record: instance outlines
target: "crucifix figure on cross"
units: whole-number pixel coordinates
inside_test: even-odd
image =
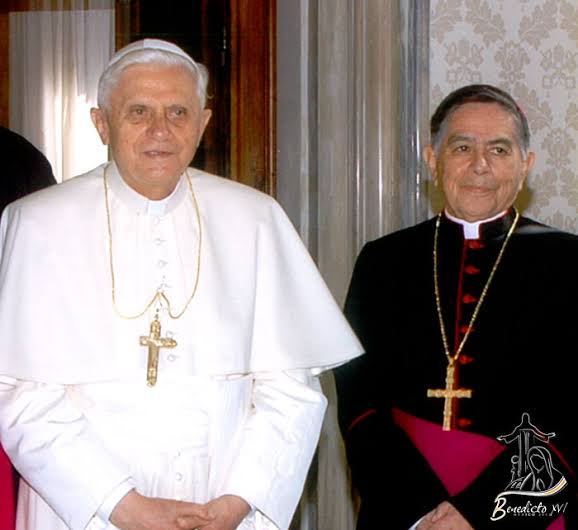
[[[455,361],[451,360],[448,364],[446,371],[446,389],[427,389],[427,397],[440,398],[444,398],[443,427],[444,432],[452,429],[453,401],[454,399],[471,398],[472,390],[468,389],[455,389]]]
[[[156,313],[155,317],[151,323],[149,336],[140,336],[140,346],[148,346],[147,380],[147,385],[151,387],[155,385],[157,380],[158,370],[159,352],[160,348],[173,348],[177,346],[177,342],[173,339],[168,337],[161,337],[161,324]]]

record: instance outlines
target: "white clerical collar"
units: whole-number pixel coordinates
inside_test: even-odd
[[[147,203],[147,212],[146,210],[147,215],[159,217],[164,215],[166,211],[167,206],[175,192],[177,188],[175,188],[171,194],[167,197],[163,199],[159,200],[153,200],[149,199]]]
[[[507,211],[504,211],[490,218],[478,221],[473,222],[469,222],[465,220],[455,217],[448,213],[447,209],[445,209],[444,214],[448,219],[463,226],[464,239],[479,239],[480,235],[479,233],[481,225],[485,223],[490,222],[499,218],[505,215]]]
[[[174,210],[186,197],[188,193],[188,187],[186,181],[186,177],[181,176],[173,192],[167,197],[161,200],[151,200],[137,192],[128,185],[120,175],[117,168],[116,163],[112,162],[104,169],[106,170],[110,189],[122,202],[130,208],[134,209],[136,213],[143,215],[156,216],[162,216]]]

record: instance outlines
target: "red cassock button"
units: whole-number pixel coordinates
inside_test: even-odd
[[[465,273],[469,275],[474,275],[479,273],[480,271],[481,270],[473,265],[467,265],[464,270]]]
[[[462,354],[458,357],[458,362],[463,365],[465,365],[469,364],[475,360],[474,357]]]
[[[459,418],[457,421],[457,423],[458,427],[465,428],[471,426],[473,422],[472,420],[465,418]]]
[[[476,250],[484,248],[484,244],[481,241],[477,240],[468,240],[467,243],[468,248],[473,249],[471,250]]]
[[[461,325],[459,329],[460,333],[463,334],[467,333],[468,331],[472,332],[476,328],[465,325]]]
[[[465,294],[462,298],[462,302],[465,304],[469,304],[477,302],[478,298],[474,296],[469,294]]]

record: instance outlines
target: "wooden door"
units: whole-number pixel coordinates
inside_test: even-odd
[[[275,0],[162,0],[117,0],[116,7],[117,48],[142,38],[162,38],[178,44],[209,69],[208,107],[212,109],[213,115],[193,163],[196,167],[247,184],[270,194],[275,192]]]

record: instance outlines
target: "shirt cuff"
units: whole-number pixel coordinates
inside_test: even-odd
[[[110,492],[97,510],[97,515],[106,522],[109,522],[110,515],[116,506],[125,495],[130,491],[136,487],[131,478],[130,478],[123,481]]]

